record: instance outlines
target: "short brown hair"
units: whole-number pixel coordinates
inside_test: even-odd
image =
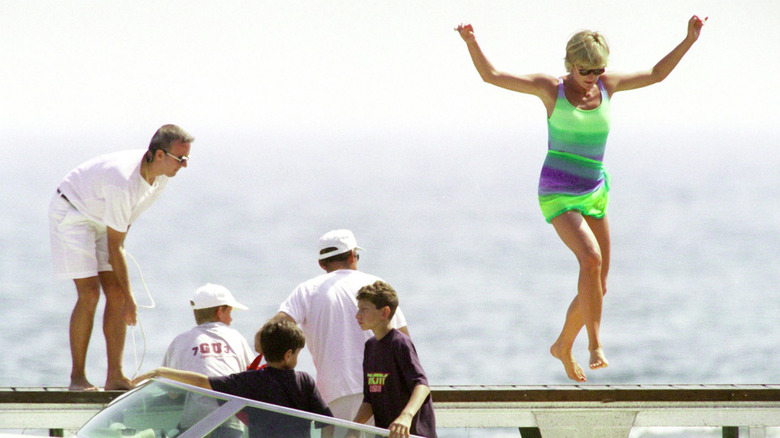
[[[162,150],[166,152],[170,152],[172,144],[176,141],[180,141],[184,143],[192,143],[196,139],[181,128],[172,124],[166,124],[159,128],[152,137],[146,156],[146,162],[152,162],[156,150]]]
[[[390,285],[382,281],[377,281],[370,285],[364,286],[357,292],[356,299],[359,300],[366,300],[375,305],[378,310],[386,306],[390,308],[389,318],[391,319],[394,315],[399,304],[399,300],[396,292]]]
[[[305,336],[302,331],[296,324],[289,321],[269,321],[261,328],[260,335],[260,342],[263,354],[267,362],[277,362],[283,360],[286,352],[291,350],[294,352],[305,346]]]

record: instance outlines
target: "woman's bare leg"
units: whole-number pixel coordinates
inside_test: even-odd
[[[602,262],[601,265],[601,274],[602,296],[606,295],[607,289],[607,278],[610,264],[611,252],[611,245],[608,220],[606,216],[602,219],[599,219],[588,216],[584,216],[584,218],[597,240],[600,249]],[[603,351],[591,352],[591,358],[590,367],[593,369],[603,368],[609,365],[604,356]]]
[[[609,228],[609,222],[606,215],[601,219],[599,219],[585,215],[584,218],[593,232],[597,240],[601,252],[602,260],[601,274],[602,284],[602,291],[605,295],[607,291],[607,278],[610,266],[611,256],[611,242]]]
[[[578,364],[574,361],[571,349],[578,333],[584,324],[588,333],[590,357],[590,367],[594,369],[606,367],[608,363],[602,349],[599,337],[599,332],[606,275],[604,268],[604,255],[600,243],[604,243],[608,264],[609,250],[608,222],[604,219],[587,218],[576,212],[567,212],[553,219],[552,223],[563,242],[570,248],[577,258],[580,268],[578,283],[578,294],[571,302],[561,334],[551,348],[551,354],[563,362],[568,376],[574,380],[585,381],[585,376]]]
[[[573,380],[581,382],[585,382],[586,378],[583,370],[573,357],[572,348],[574,340],[584,324],[579,308],[579,304],[576,296],[568,308],[565,322],[561,333],[555,343],[551,346],[550,350],[551,354],[562,362],[568,377]]]

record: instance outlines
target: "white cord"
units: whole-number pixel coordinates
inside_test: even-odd
[[[155,307],[155,303],[145,282],[140,266],[136,260],[128,251],[124,250],[124,254],[130,258],[133,261],[137,268],[141,282],[151,303],[149,306],[139,305],[136,307],[147,308],[151,309]]]
[[[135,370],[131,378],[131,380],[137,377],[139,371],[143,363],[145,357],[146,347],[146,340],[145,335],[142,324],[140,318],[137,318],[138,324],[140,328],[143,341],[143,346],[142,355],[140,363],[139,363],[138,359],[136,342],[135,335],[135,327],[131,328],[134,357],[135,362],[136,366]]]
[[[143,349],[140,364],[138,359],[135,335],[135,326],[133,326],[131,331],[132,335],[134,358],[136,364],[136,368],[132,378],[135,378],[138,374],[145,358],[146,348],[147,343],[140,316],[137,315],[137,325],[139,326],[143,342]],[[151,303],[150,305],[137,305],[138,308],[146,308],[153,309],[156,305],[152,296],[144,279],[140,265],[132,255],[125,250],[123,250],[125,255],[129,257],[133,261],[137,268],[141,282]]]

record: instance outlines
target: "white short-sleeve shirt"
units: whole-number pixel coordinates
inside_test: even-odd
[[[163,361],[162,366],[181,370],[196,372],[210,377],[223,376],[246,371],[248,366],[253,361],[253,353],[244,337],[236,330],[221,322],[208,322],[196,326],[190,330],[179,335],[170,344]],[[181,425],[187,427],[191,426],[217,407],[217,401],[210,397],[189,395],[181,421]],[[227,421],[223,426],[239,430],[244,430],[240,420],[233,418]]]
[[[208,322],[196,326],[190,330],[179,335],[172,341],[165,355],[162,366],[201,373],[209,377],[222,376],[245,371],[254,358],[253,352],[245,338],[236,330],[220,322]]]
[[[381,278],[355,270],[345,269],[321,275],[299,285],[281,305],[279,310],[289,315],[301,326],[317,372],[317,386],[327,404],[340,397],[363,392],[363,374],[362,363],[365,342],[374,335],[370,330],[363,331],[356,320],[357,306],[356,293],[361,287],[372,284]],[[406,327],[407,323],[402,311],[398,308],[392,322],[394,328]]]
[[[128,228],[137,218],[144,211],[154,202],[167,184],[168,177],[164,175],[157,176],[152,186],[140,175],[140,167],[146,150],[129,150],[102,155],[83,163],[66,175],[59,187],[60,191],[77,210],[92,220],[122,232],[126,232]]]

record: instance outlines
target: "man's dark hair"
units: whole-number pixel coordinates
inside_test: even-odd
[[[319,261],[324,264],[328,264],[334,262],[347,262],[351,254],[355,249],[323,259]],[[319,254],[323,254],[338,249],[335,247],[329,247],[321,250]]]
[[[153,161],[154,154],[158,150],[162,150],[166,152],[170,152],[172,144],[176,141],[180,141],[184,143],[192,143],[195,139],[181,128],[172,124],[167,124],[158,129],[152,137],[146,156],[146,161],[149,162]]]

